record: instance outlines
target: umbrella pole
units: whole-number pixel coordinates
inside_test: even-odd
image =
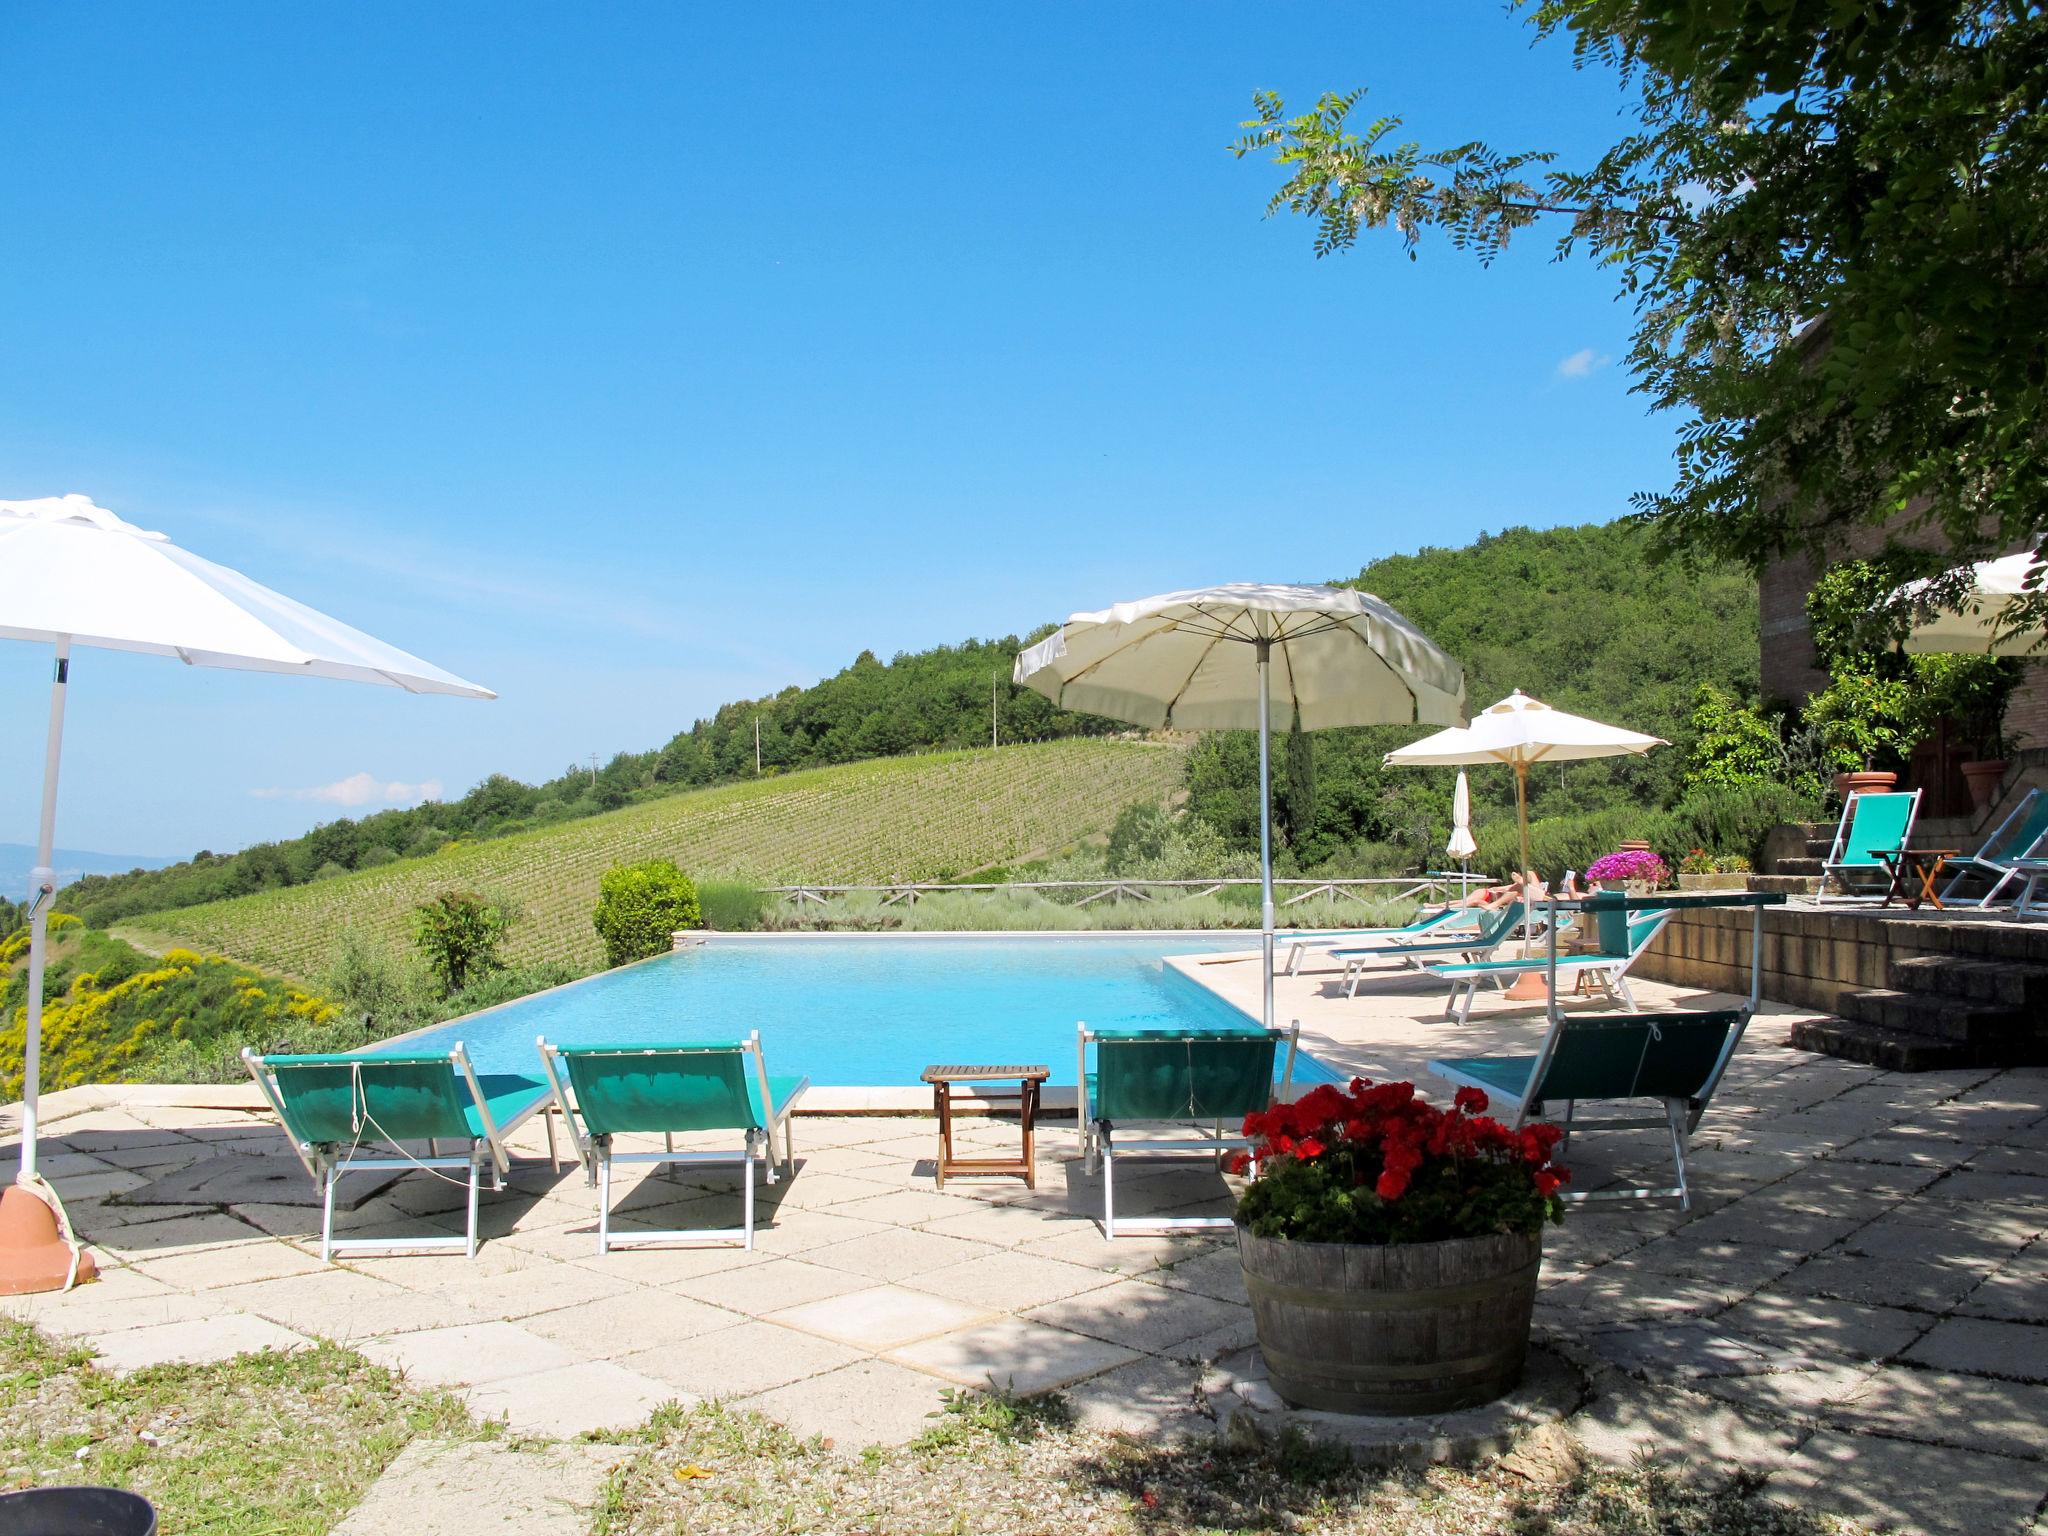
[[[1275,912],[1272,893],[1270,762],[1270,641],[1262,638],[1257,643],[1259,737],[1259,774],[1262,917],[1262,1020],[1267,1029],[1273,1029],[1275,1016],[1274,985],[1274,948]]]
[[[55,818],[70,649],[69,638],[58,640],[50,707],[36,862],[31,878],[31,936],[28,962],[20,1178],[24,1183],[35,1175],[38,1145],[38,1114],[43,980],[48,919],[55,892],[53,863]]]

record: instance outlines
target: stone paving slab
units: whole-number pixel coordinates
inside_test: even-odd
[[[768,1322],[746,1320],[675,1346],[660,1346],[622,1356],[619,1365],[666,1383],[675,1393],[692,1399],[738,1399],[767,1391],[868,1358],[862,1349]]]
[[[560,1367],[495,1379],[467,1389],[463,1394],[471,1410],[484,1419],[501,1419],[514,1434],[563,1438],[610,1430],[623,1430],[645,1421],[656,1408],[682,1397],[672,1386],[613,1362],[579,1360]]]
[[[969,1387],[995,1387],[1024,1395],[1054,1390],[1138,1358],[1138,1352],[1031,1320],[1012,1318],[946,1334],[891,1351],[889,1358]]]
[[[406,1375],[410,1379],[428,1387],[478,1385],[508,1377],[561,1368],[578,1362],[575,1354],[566,1348],[507,1321],[490,1321],[388,1336],[367,1341],[359,1347],[366,1356]]]
[[[885,1350],[987,1320],[991,1314],[987,1308],[899,1286],[880,1286],[827,1297],[766,1315],[767,1320],[866,1350]]]
[[[610,1468],[624,1458],[614,1447],[568,1445],[515,1449],[498,1442],[450,1443],[418,1439],[407,1446],[370,1488],[361,1503],[334,1529],[333,1536],[497,1536],[555,1536],[587,1528]]]
[[[860,1361],[737,1401],[736,1406],[756,1411],[778,1421],[801,1437],[822,1436],[837,1450],[852,1451],[876,1444],[891,1445],[909,1441],[931,1426],[942,1405],[943,1384],[927,1374],[883,1360]]]
[[[1248,1306],[1149,1283],[1144,1279],[1122,1281],[1034,1309],[1025,1315],[1036,1321],[1151,1354],[1180,1356],[1191,1339],[1229,1328],[1249,1315]]]
[[[2025,1382],[2048,1383],[2048,1328],[2038,1324],[1951,1317],[1941,1321],[1903,1353],[1902,1359],[1939,1370],[1964,1372]],[[2043,1439],[2048,1442],[2048,1422],[2043,1423]]]
[[[1609,1363],[1628,1374],[1648,1382],[1680,1382],[1713,1377],[1742,1377],[1802,1369],[1812,1363],[1799,1354],[1725,1330],[1715,1322],[1701,1320],[1639,1329],[1615,1330],[1593,1335],[1589,1345]]]
[[[1776,1470],[1766,1488],[1769,1495],[1804,1509],[1829,1509],[1884,1529],[1976,1536],[2016,1536],[2035,1528],[2034,1514],[2048,1493],[2048,1467],[2038,1460],[2022,1460],[1959,1449],[1894,1441],[1878,1446],[1868,1440],[1830,1430],[1811,1436]]]
[[[228,1359],[236,1355],[270,1349],[287,1350],[310,1345],[308,1338],[259,1318],[226,1310],[206,1318],[175,1321],[108,1332],[87,1332],[84,1339],[96,1352],[100,1366],[120,1373],[167,1363],[204,1363]]]

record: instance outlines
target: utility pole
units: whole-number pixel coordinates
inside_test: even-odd
[[[599,767],[599,756],[594,752],[588,756],[591,779],[593,785],[597,782]]]
[[[997,686],[998,672],[992,667],[991,674],[991,749],[998,747],[998,724]]]
[[[757,713],[753,720],[756,767],[756,777],[760,776],[762,768],[761,755],[760,718]]]

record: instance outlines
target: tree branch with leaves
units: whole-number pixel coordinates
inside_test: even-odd
[[[1788,550],[1836,551],[1844,525],[1885,524],[1900,537],[1932,530],[1950,566],[2027,544],[2048,528],[2048,111],[2048,17],[2034,4],[1918,0],[1850,7],[1825,0],[1525,0],[1515,8],[1545,37],[1569,37],[1576,65],[1611,70],[1634,97],[1636,126],[1588,167],[1563,167],[1549,151],[1502,152],[1476,140],[1433,151],[1403,139],[1398,115],[1361,122],[1364,92],[1326,95],[1302,115],[1264,91],[1233,150],[1240,157],[1269,155],[1285,175],[1267,210],[1311,219],[1318,258],[1346,251],[1372,231],[1391,230],[1414,258],[1432,233],[1489,264],[1523,231],[1554,226],[1557,257],[1586,256],[1612,271],[1637,320],[1627,364],[1653,407],[1681,417],[1673,483],[1634,498],[1663,551],[1734,557],[1757,567]],[[2048,617],[2048,601],[2035,597],[2029,623]]]

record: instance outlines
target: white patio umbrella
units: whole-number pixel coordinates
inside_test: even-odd
[[[1452,815],[1452,831],[1445,849],[1449,855],[1461,862],[1461,872],[1478,848],[1471,829],[1470,789],[1466,772],[1460,768],[1455,786]],[[1461,895],[1465,883],[1461,873]]]
[[[1017,657],[1013,678],[1067,708],[1154,728],[1215,729],[1252,728],[1258,731],[1262,890],[1263,1020],[1273,1025],[1273,950],[1275,919],[1271,880],[1270,733],[1276,703],[1283,731],[1391,723],[1442,723],[1463,720],[1463,669],[1388,604],[1369,594],[1329,586],[1240,583],[1160,595],[1072,616],[1063,627]]]
[[[2012,657],[2040,657],[2041,628],[2037,623],[2013,628],[2007,614],[2012,601],[2028,591],[2029,572],[2034,574],[2034,590],[2039,590],[2042,577],[2035,552],[2029,551],[1978,563],[1971,567],[1969,586],[1959,609],[1932,608],[1924,611],[1902,644],[1906,653],[1959,653]],[[1926,591],[1933,582],[1926,580],[1905,584],[1892,595],[1898,600],[1909,600]]]
[[[54,644],[56,652],[35,867],[32,877],[20,1178],[25,1184],[35,1176],[44,954],[50,900],[56,894],[52,861],[63,722],[73,647],[92,647],[172,657],[189,665],[332,678],[401,688],[410,692],[487,699],[495,694],[178,547],[163,535],[133,526],[82,495],[0,502],[0,637]]]
[[[1385,755],[1388,766],[1464,765],[1494,762],[1509,764],[1515,771],[1522,870],[1530,866],[1527,812],[1527,772],[1535,762],[1579,760],[1643,753],[1666,743],[1662,739],[1622,729],[1557,710],[1518,691],[1473,718],[1469,726],[1440,732]]]

